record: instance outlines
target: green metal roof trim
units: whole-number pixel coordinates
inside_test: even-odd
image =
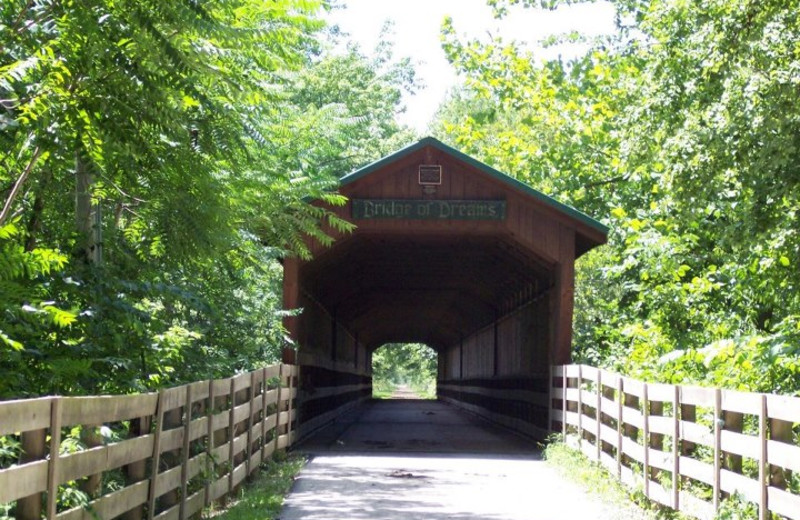
[[[432,146],[476,168],[490,176],[532,197],[557,210],[562,212],[607,235],[610,228],[584,213],[549,196],[516,179],[505,174],[451,147],[432,137],[427,137],[379,160],[363,167],[345,176],[340,179],[340,186],[345,186],[368,175],[384,166],[427,146]]]

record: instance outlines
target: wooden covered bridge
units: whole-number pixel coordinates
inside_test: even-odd
[[[606,240],[608,228],[592,218],[432,138],[426,138],[341,179],[340,192],[348,198],[347,206],[329,209],[357,226],[352,234],[332,234],[336,240],[331,248],[310,242],[313,260],[286,259],[284,266],[284,304],[287,309],[303,309],[299,316],[286,318],[286,326],[296,345],[296,362],[301,366],[300,417],[301,434],[314,430],[371,395],[371,352],[387,343],[417,342],[426,344],[438,352],[438,397],[533,437],[543,436],[547,429],[547,384],[550,365],[570,362],[575,259]]]

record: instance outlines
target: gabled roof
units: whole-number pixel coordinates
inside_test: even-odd
[[[425,137],[419,141],[359,169],[345,176],[340,179],[340,187],[350,184],[387,165],[426,147],[430,146],[454,157],[461,161],[466,163],[491,177],[504,183],[510,187],[588,226],[604,235],[608,234],[609,228],[600,222],[580,211],[553,198],[510,176],[455,149],[432,137]]]

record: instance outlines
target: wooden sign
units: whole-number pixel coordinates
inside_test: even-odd
[[[394,199],[352,199],[352,217],[357,220],[396,219],[415,220],[504,220],[506,213],[506,201],[502,200],[416,200]]]

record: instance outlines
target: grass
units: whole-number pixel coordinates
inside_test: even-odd
[[[670,509],[661,507],[646,499],[642,491],[634,491],[622,484],[602,466],[588,459],[579,451],[568,446],[557,437],[544,448],[544,458],[550,465],[554,467],[567,478],[581,485],[590,493],[601,497],[606,502],[617,506],[626,513],[624,517],[639,520],[687,520],[691,518]]]
[[[372,397],[376,399],[389,399],[395,390],[395,385],[389,381],[379,380],[373,380],[373,392]]]
[[[287,455],[280,452],[275,454],[274,458],[264,464],[255,480],[243,487],[239,497],[235,501],[231,501],[226,509],[211,509],[205,512],[204,518],[214,518],[214,520],[266,520],[278,518],[286,495],[290,490],[296,476],[306,463],[306,457],[300,454],[291,454]]]

